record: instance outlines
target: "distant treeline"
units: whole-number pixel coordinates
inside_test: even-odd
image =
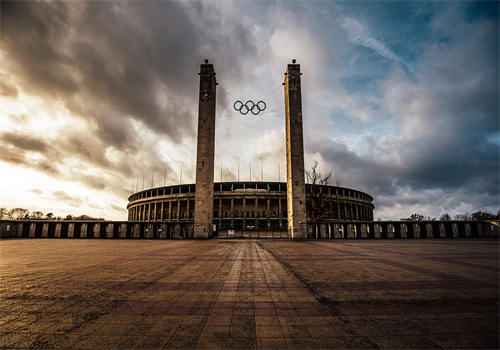
[[[479,210],[471,214],[465,213],[467,214],[457,214],[453,219],[448,213],[444,213],[439,219],[441,221],[449,221],[453,220],[460,221],[483,221],[500,220],[500,209],[495,213],[497,214],[483,210]],[[431,218],[430,216],[424,217],[426,216],[416,213],[409,216],[411,217],[401,219],[401,221],[422,221],[426,220],[429,221],[433,221],[437,220],[435,217]]]
[[[55,216],[50,212],[46,214],[40,211],[34,211],[30,212],[29,210],[22,208],[14,208],[9,210],[5,208],[0,208],[0,220],[77,220],[106,220],[103,218],[97,218],[86,215],[72,216],[74,215],[69,214],[65,217]],[[500,220],[500,209],[495,213],[489,212],[484,210],[480,210],[470,214],[456,214],[453,218],[447,213],[440,216],[439,221],[449,221],[453,220],[462,221],[477,221]],[[402,218],[401,221],[434,221],[438,220],[437,218],[423,215],[416,213],[407,218]]]
[[[46,214],[40,211],[34,211],[30,212],[29,210],[22,208],[14,208],[9,210],[5,208],[0,208],[0,220],[106,220],[103,218],[97,218],[86,215],[72,216],[74,215],[69,214],[65,217],[56,216],[50,212]]]

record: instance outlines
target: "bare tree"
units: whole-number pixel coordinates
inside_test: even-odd
[[[471,216],[467,213],[463,214],[456,214],[455,216],[455,220],[460,221],[466,221],[471,220]]]
[[[44,215],[41,211],[33,211],[30,216],[30,218],[37,219],[42,219]]]
[[[439,220],[442,221],[450,221],[451,219],[450,215],[448,213],[444,213],[443,216],[442,214]]]
[[[311,169],[305,171],[307,183],[312,185],[309,192],[305,191],[308,198],[306,201],[306,206],[308,214],[308,222],[312,223],[316,223],[326,219],[330,214],[330,203],[327,199],[324,190],[324,186],[328,185],[331,177],[331,173],[324,175],[321,173],[318,167],[318,161],[315,161]]]
[[[471,219],[477,221],[481,221],[492,220],[496,219],[496,215],[487,211],[483,210],[480,210],[471,214]]]
[[[27,209],[21,208],[15,208],[10,211],[10,215],[12,219],[17,220],[25,219],[29,212]]]
[[[411,215],[410,214],[409,220],[412,221],[422,221],[424,218],[424,216],[420,214],[416,213]]]
[[[0,220],[10,219],[9,212],[6,208],[0,208]]]

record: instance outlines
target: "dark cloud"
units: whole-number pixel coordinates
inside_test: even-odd
[[[126,208],[118,206],[114,204],[111,204],[110,207],[114,210],[120,212],[125,212],[126,214]]]
[[[500,171],[498,144],[493,141],[499,134],[499,119],[498,22],[480,19],[475,22],[467,22],[460,13],[455,13],[453,18],[457,24],[448,29],[446,43],[442,42],[442,29],[423,49],[417,61],[415,72],[409,73],[396,65],[390,75],[379,84],[384,109],[393,116],[399,127],[399,134],[377,140],[367,136],[364,141],[368,152],[356,153],[343,144],[317,139],[308,144],[311,152],[319,152],[325,160],[351,175],[355,183],[367,186],[375,196],[375,204],[380,210],[397,206],[408,208],[436,208],[442,205],[443,210],[457,209],[463,202],[475,209],[491,206],[499,206],[500,181],[498,175]],[[435,22],[443,18],[436,15]]]
[[[9,144],[19,149],[43,153],[47,152],[48,146],[46,142],[38,138],[25,134],[20,134],[12,132],[5,132],[0,135],[0,139],[5,143]]]
[[[197,72],[203,57],[218,57],[219,68],[230,63],[229,72],[240,70],[256,51],[250,32],[237,18],[230,20],[223,18],[217,7],[202,3],[162,2],[130,3],[102,2],[7,2],[2,2],[2,30],[3,48],[12,70],[22,83],[22,88],[33,94],[61,99],[66,106],[83,117],[97,121],[100,138],[106,143],[121,148],[134,147],[137,136],[132,129],[131,119],[140,121],[156,133],[165,135],[178,143],[184,137],[194,137],[194,114],[196,110]]]
[[[70,195],[68,194],[64,191],[53,191],[52,194],[54,198],[58,201],[66,202],[73,207],[80,207],[83,201],[84,200],[80,197],[75,195]]]
[[[151,174],[163,178],[166,171],[166,183],[177,182],[178,172],[151,140],[165,139],[182,147],[188,139],[193,143],[196,135],[194,122],[197,111],[198,79],[199,64],[206,58],[216,62],[216,71],[230,80],[232,76],[239,80],[240,73],[256,53],[252,31],[235,16],[225,16],[222,8],[203,3],[169,2],[122,3],[114,2],[35,2],[3,1],[1,5],[2,51],[7,70],[19,84],[18,89],[49,102],[58,102],[88,123],[89,127],[67,128],[58,131],[49,141],[25,132],[3,134],[0,143],[5,150],[0,157],[4,161],[38,170],[63,179],[80,182],[93,189],[111,192],[123,198],[129,195],[132,182],[141,182],[141,175],[146,174],[146,184]],[[7,82],[2,82],[2,90],[12,95],[14,91]],[[27,155],[28,150],[38,152],[42,159],[34,160]],[[225,103],[224,91],[219,91],[217,103]]]

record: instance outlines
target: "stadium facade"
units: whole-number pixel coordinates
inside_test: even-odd
[[[288,231],[287,200],[287,183],[281,182],[220,182],[213,185],[214,194],[211,231],[213,236],[219,236],[221,231],[235,230],[252,231]],[[139,222],[157,221],[171,223],[194,224],[196,184],[185,184],[149,189],[138,192],[129,197],[128,212],[128,220]],[[305,207],[310,208],[311,201],[316,200],[321,192],[321,200],[324,204],[323,216],[321,222],[327,224],[339,221],[373,221],[373,199],[369,194],[353,189],[336,186],[324,186],[307,184],[305,188],[307,203]],[[309,212],[307,222],[311,223],[311,212]],[[189,231],[188,226],[182,225]]]

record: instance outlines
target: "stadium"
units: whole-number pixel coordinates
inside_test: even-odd
[[[213,236],[218,237],[234,230],[237,236],[246,233],[249,237],[256,233],[269,233],[287,236],[287,184],[283,182],[215,182],[214,187],[213,214]],[[128,210],[128,220],[134,222],[163,222],[171,224],[178,224],[179,229],[185,231],[180,234],[185,237],[191,237],[194,217],[196,184],[182,184],[180,185],[160,187],[137,192],[129,197]],[[321,223],[326,225],[341,221],[373,221],[373,198],[368,194],[361,191],[349,188],[336,186],[326,186],[306,184],[306,207],[311,208],[311,201],[321,201],[323,205]],[[313,223],[312,212],[308,209],[307,214],[307,220],[309,224]],[[174,228],[178,225],[168,225]]]

